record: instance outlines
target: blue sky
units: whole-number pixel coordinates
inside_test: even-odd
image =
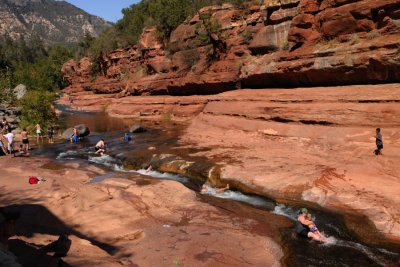
[[[68,2],[82,9],[91,14],[99,16],[111,22],[115,22],[122,17],[121,9],[128,7],[134,3],[136,3],[140,0],[65,0]]]

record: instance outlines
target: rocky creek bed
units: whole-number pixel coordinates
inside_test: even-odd
[[[72,116],[67,115],[64,120],[70,125],[78,121],[87,123],[95,131],[89,138],[77,145],[61,143],[51,147],[43,146],[35,152],[49,158],[56,157],[55,165],[82,164],[102,168],[102,172],[89,179],[95,183],[112,183],[113,179],[120,178],[133,181],[138,185],[152,186],[158,180],[175,180],[198,193],[200,184],[207,182],[213,186],[221,186],[230,181],[231,190],[219,195],[211,186],[206,194],[196,193],[197,201],[227,212],[232,216],[232,221],[247,219],[257,222],[246,230],[259,237],[265,236],[274,240],[285,254],[277,261],[287,266],[395,266],[400,262],[399,245],[386,239],[365,216],[348,210],[338,213],[334,213],[311,202],[290,198],[284,195],[279,198],[269,197],[257,190],[237,180],[221,180],[221,166],[209,159],[199,155],[207,150],[194,147],[182,146],[178,141],[188,125],[168,121],[154,122],[142,122],[150,130],[145,133],[134,135],[134,143],[126,144],[121,141],[122,134],[131,122],[92,113],[77,113]],[[309,206],[317,218],[317,223],[323,231],[331,237],[329,244],[322,245],[299,238],[293,233],[293,222],[300,206]],[[95,157],[92,150],[95,140],[103,136],[109,141],[110,155]],[[192,214],[183,217],[175,227],[190,225],[196,216]],[[145,169],[150,163],[155,171],[146,173]],[[221,232],[226,234],[233,229],[221,228]],[[206,253],[205,257],[212,257]],[[271,249],[276,247],[271,244]],[[280,254],[275,252],[275,257]]]

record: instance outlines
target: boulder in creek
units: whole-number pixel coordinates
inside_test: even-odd
[[[147,129],[146,129],[140,125],[136,124],[132,126],[131,126],[129,131],[131,132],[129,133],[142,133],[147,131]]]
[[[73,133],[73,129],[74,128],[76,128],[79,137],[85,137],[89,135],[90,133],[90,129],[84,124],[80,124],[73,127],[73,128],[69,128],[65,130],[62,134],[62,138],[66,139],[70,139]]]

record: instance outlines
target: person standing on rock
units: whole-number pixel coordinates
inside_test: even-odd
[[[9,130],[9,126],[8,122],[4,116],[1,123],[1,127],[4,134],[5,133]]]
[[[377,149],[375,151],[375,155],[382,155],[381,149],[382,151],[383,147],[383,142],[382,138],[381,129],[379,128],[376,129],[376,134],[375,139],[376,137],[376,143]]]
[[[53,126],[49,126],[48,129],[48,143],[51,144],[49,143],[54,143],[54,139],[53,141],[54,135],[54,128]]]
[[[29,150],[29,142],[28,133],[25,127],[21,133],[21,136],[22,140],[23,150],[27,153]]]
[[[37,143],[39,142],[39,139],[41,139],[43,143],[43,137],[42,130],[40,124],[36,124],[35,127],[36,131]]]
[[[0,134],[0,147],[2,150],[5,156],[7,156],[7,152],[6,147],[5,148],[7,142],[5,138]]]
[[[13,144],[14,134],[11,132],[4,132],[7,133],[3,136],[6,138],[7,138],[8,142],[8,148],[9,154],[12,154],[13,150]]]

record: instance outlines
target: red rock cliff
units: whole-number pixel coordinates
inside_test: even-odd
[[[394,82],[400,81],[400,0],[265,0],[261,6],[254,6],[248,9],[237,9],[230,5],[214,6],[201,9],[197,15],[181,24],[171,35],[169,43],[165,46],[157,40],[154,29],[146,29],[137,45],[113,51],[103,58],[103,74],[94,79],[89,76],[90,60],[84,57],[80,62],[70,61],[63,66],[64,77],[71,83],[66,92],[91,91],[95,93],[117,93],[121,96],[129,95],[168,94],[173,95],[212,94],[237,88],[254,88],[329,85]],[[210,18],[204,18],[207,13],[211,14]]]

